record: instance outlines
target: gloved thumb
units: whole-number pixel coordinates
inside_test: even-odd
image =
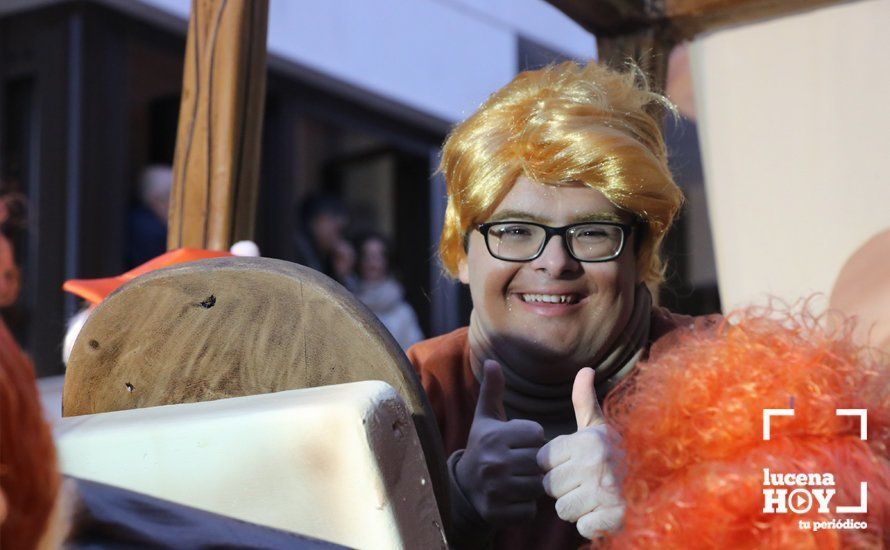
[[[485,360],[483,367],[483,378],[481,383],[479,396],[475,413],[475,418],[491,418],[503,421],[506,421],[506,416],[503,405],[503,401],[505,382],[501,366],[498,362],[491,360]]]
[[[591,426],[605,423],[604,415],[597,400],[594,383],[595,373],[592,368],[586,367],[578,371],[573,385],[572,396],[572,400],[579,431]]]

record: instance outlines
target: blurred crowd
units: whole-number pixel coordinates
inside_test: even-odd
[[[388,237],[375,231],[366,231],[349,235],[350,220],[348,210],[337,197],[330,195],[316,195],[308,198],[302,203],[299,213],[299,229],[295,236],[296,262],[326,274],[347,288],[376,315],[404,350],[424,338],[414,311],[405,299],[403,285],[398,281],[392,244]]]

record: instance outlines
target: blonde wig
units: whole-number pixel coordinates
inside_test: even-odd
[[[448,199],[439,252],[446,271],[455,277],[460,262],[466,258],[465,237],[475,224],[485,221],[521,175],[545,185],[563,185],[579,182],[600,191],[616,206],[636,216],[645,230],[637,236],[638,278],[654,289],[663,279],[663,267],[659,255],[660,243],[684,199],[668,168],[666,150],[658,119],[651,112],[674,109],[665,97],[650,90],[638,69],[619,72],[593,62],[583,67],[570,61],[533,71],[524,72],[488,99],[473,115],[453,129],[443,147],[440,169],[446,179]]]

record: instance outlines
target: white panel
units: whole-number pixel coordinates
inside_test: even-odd
[[[885,30],[890,17],[890,0],[854,2],[801,15],[720,32],[696,41],[691,51],[698,117],[711,222],[713,227],[721,297],[725,308],[762,301],[767,293],[792,301],[814,292],[828,293],[845,259],[869,237],[890,224],[890,188],[886,167],[890,144],[890,55],[890,35]]]
[[[62,471],[69,475],[121,487],[196,508],[357,548],[443,548],[441,523],[420,445],[409,413],[393,388],[381,381],[364,382],[197,403],[147,408],[66,418],[59,424],[57,441]]]

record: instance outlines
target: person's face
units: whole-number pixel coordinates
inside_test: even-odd
[[[333,213],[320,213],[312,220],[311,227],[313,237],[319,250],[325,252],[332,252],[341,239],[342,232],[345,227],[346,221],[344,217]]]
[[[388,271],[388,264],[385,244],[377,239],[369,239],[362,244],[361,257],[359,268],[361,278],[370,282],[383,280],[387,277]]]
[[[4,235],[0,234],[0,307],[7,307],[15,303],[18,298],[20,287],[20,282],[19,271],[14,261],[14,253],[12,243]]]
[[[512,367],[524,371],[520,373],[533,380],[547,382],[571,380],[578,369],[600,358],[600,351],[608,348],[627,323],[633,306],[636,271],[633,234],[626,243],[620,256],[614,260],[600,263],[578,262],[568,252],[561,237],[552,237],[539,257],[527,262],[510,262],[496,259],[489,253],[482,234],[474,229],[470,234],[466,261],[460,264],[459,279],[469,285],[474,308],[474,321],[501,358],[520,358]],[[602,193],[581,184],[556,187],[539,184],[520,176],[513,187],[486,221],[533,221],[556,227],[583,221],[629,221],[630,216],[609,202]],[[541,302],[541,295],[560,297],[563,303]]]
[[[332,255],[332,267],[337,277],[343,280],[352,274],[356,263],[355,259],[356,255],[354,247],[347,241],[341,240],[334,244]]]
[[[156,193],[149,198],[148,207],[157,217],[161,221],[165,223],[168,221],[169,213],[169,192],[159,192],[161,193]]]

